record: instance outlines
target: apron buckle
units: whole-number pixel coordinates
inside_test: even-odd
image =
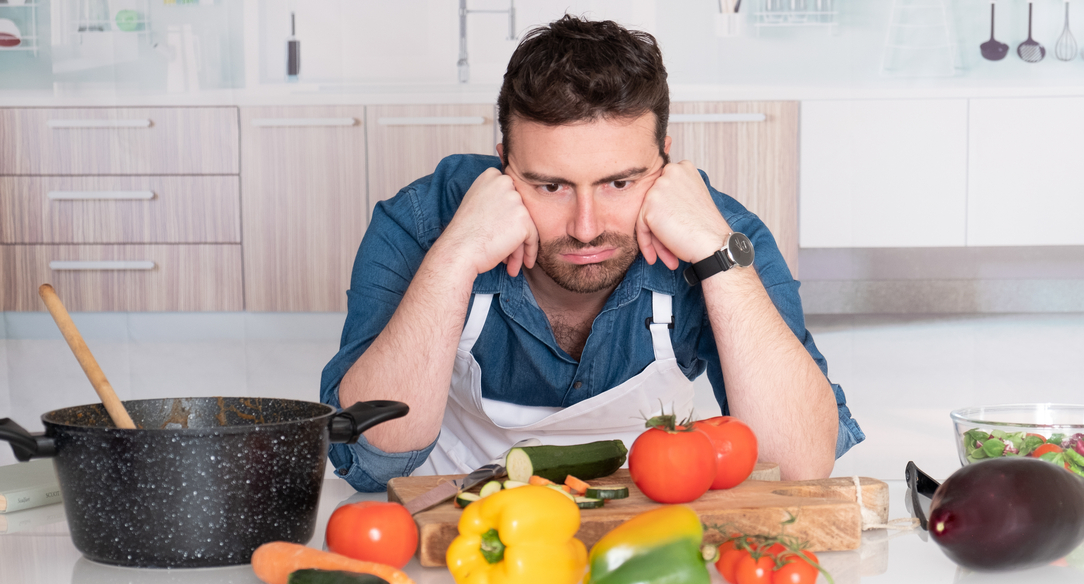
[[[650,330],[651,325],[656,323],[653,322],[653,317],[648,316],[645,320],[645,327]],[[671,322],[667,323],[667,328],[672,330],[674,327],[673,317],[671,317]]]

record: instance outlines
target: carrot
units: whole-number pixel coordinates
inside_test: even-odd
[[[257,578],[268,584],[287,584],[289,575],[296,570],[311,568],[345,571],[374,575],[384,579],[393,584],[413,584],[413,580],[400,570],[384,564],[353,559],[342,555],[323,551],[300,544],[279,541],[265,544],[256,549],[251,558],[252,567]]]
[[[582,496],[584,495],[589,487],[589,484],[571,475],[567,475],[564,484],[569,487],[574,494]]]
[[[555,483],[546,478],[535,475],[531,475],[528,481],[528,484],[542,486],[554,485]]]

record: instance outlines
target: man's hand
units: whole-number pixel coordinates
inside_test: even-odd
[[[463,201],[440,239],[457,250],[457,255],[470,263],[476,275],[489,271],[501,262],[507,263],[508,275],[515,277],[522,267],[533,268],[538,251],[538,233],[533,221],[519,194],[515,189],[512,178],[502,173],[496,168],[486,170],[478,177],[464,196]]]
[[[672,270],[678,269],[679,260],[695,262],[708,257],[720,248],[726,235],[730,230],[711,197],[706,185],[695,166],[689,161],[667,164],[645,196],[636,226],[638,242],[645,258],[651,265],[659,258]]]

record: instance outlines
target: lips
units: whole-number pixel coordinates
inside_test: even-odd
[[[566,261],[578,265],[586,265],[600,263],[612,257],[618,251],[615,247],[595,250],[577,250],[573,252],[562,253],[561,258]]]

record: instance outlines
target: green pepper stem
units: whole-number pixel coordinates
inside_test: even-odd
[[[494,564],[502,561],[504,556],[505,544],[500,540],[499,535],[496,529],[491,529],[481,535],[481,540],[480,551],[485,560],[490,564]]]

